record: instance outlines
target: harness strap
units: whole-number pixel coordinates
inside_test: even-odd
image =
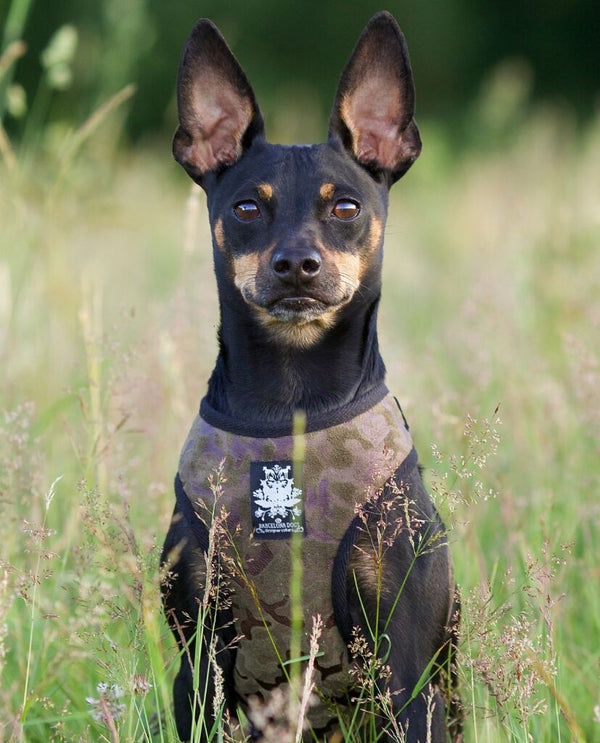
[[[183,484],[177,472],[174,483],[177,507],[182,514],[193,533],[199,546],[205,554],[208,552],[209,544],[209,532],[207,527],[199,517],[190,499],[185,492]]]
[[[357,514],[352,521],[339,545],[334,562],[332,571],[331,594],[335,623],[345,644],[349,645],[352,641],[352,631],[353,627],[348,608],[348,597],[347,574],[352,550],[359,532],[364,525],[362,520]],[[398,483],[406,480],[418,463],[418,456],[414,446],[410,453],[394,473],[393,479]],[[364,509],[368,515],[377,515],[377,502],[365,504]]]
[[[347,574],[352,550],[359,532],[363,525],[363,521],[359,516],[355,516],[344,534],[337,551],[332,570],[331,585],[331,594],[335,623],[345,644],[349,645],[352,640],[352,623],[348,608],[348,597]],[[182,514],[193,533],[199,547],[206,555],[209,547],[209,532],[207,527],[199,517],[190,499],[187,495],[178,472],[175,478],[175,491],[177,507]],[[418,456],[414,446],[408,456],[396,470],[393,477],[398,482],[405,481],[418,463]],[[365,507],[367,513],[377,514],[377,503],[368,503]]]

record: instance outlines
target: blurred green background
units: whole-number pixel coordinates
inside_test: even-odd
[[[343,2],[242,0],[192,2],[181,0],[64,0],[60,2],[3,0],[0,10],[3,48],[18,38],[25,39],[29,52],[19,61],[14,72],[4,78],[0,90],[19,84],[29,105],[35,100],[47,62],[42,55],[55,31],[67,23],[77,31],[77,45],[67,75],[55,74],[57,86],[65,91],[46,103],[49,117],[75,123],[104,98],[133,80],[139,89],[126,121],[127,136],[133,141],[163,133],[173,127],[174,73],[183,41],[195,21],[202,16],[215,20],[243,63],[268,115],[275,116],[282,103],[292,103],[299,109],[311,103],[322,117],[327,113],[339,73],[338,60],[346,59],[364,22],[383,5],[370,0],[347,0]],[[471,106],[498,65],[510,63],[523,87],[522,93],[535,101],[545,99],[572,108],[580,117],[590,117],[598,104],[600,57],[600,7],[592,0],[487,0],[429,0],[394,2],[383,6],[396,16],[408,39],[417,84],[419,116],[467,126]],[[18,135],[23,131],[22,95],[12,87],[12,111],[18,116],[5,119],[8,130]],[[0,105],[6,110],[6,99],[0,94]]]

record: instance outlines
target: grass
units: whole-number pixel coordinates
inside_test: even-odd
[[[122,741],[175,739],[169,688],[179,659],[161,614],[158,586],[158,555],[173,505],[171,484],[181,446],[202,395],[216,352],[217,307],[203,198],[170,161],[168,149],[119,147],[120,98],[97,112],[73,134],[57,126],[42,128],[18,149],[4,150],[0,163],[0,412],[0,741]],[[460,674],[468,715],[466,740],[477,743],[594,741],[600,733],[599,473],[600,410],[599,207],[600,123],[578,132],[563,112],[532,109],[505,137],[489,129],[495,144],[452,151],[450,141],[432,126],[423,125],[424,155],[393,193],[387,232],[381,334],[390,387],[403,403],[434,496],[449,525],[457,578],[465,600]]]

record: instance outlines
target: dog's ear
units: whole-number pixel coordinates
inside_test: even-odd
[[[406,172],[420,153],[421,141],[414,118],[414,87],[408,51],[404,37],[394,18],[386,11],[375,15],[366,26],[341,77],[330,120],[330,137],[339,138],[354,158],[367,168],[385,172],[391,185]]]
[[[202,19],[194,28],[184,48],[179,69],[177,91],[179,126],[173,139],[173,155],[195,181],[200,182],[204,174],[235,164],[254,139],[264,137],[264,123],[251,86],[239,64],[216,26],[208,20]]]

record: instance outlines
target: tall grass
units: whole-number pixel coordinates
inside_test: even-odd
[[[0,361],[2,371],[0,444],[0,741],[175,741],[169,689],[179,659],[160,610],[158,556],[173,504],[171,483],[181,445],[202,395],[215,353],[216,301],[205,213],[187,230],[188,184],[163,150],[120,148],[121,99],[115,99],[74,132],[42,125],[20,148],[7,140],[0,150]],[[578,131],[563,111],[520,111],[521,124],[501,138],[480,118],[479,142],[496,137],[496,143],[454,152],[443,132],[424,124],[424,156],[393,194],[387,231],[382,340],[390,387],[403,403],[434,497],[451,529],[452,550],[464,604],[460,667],[467,722],[466,741],[594,741],[600,734],[600,594],[597,589],[599,557],[600,323],[600,210],[600,123]],[[203,198],[193,191],[192,208]]]

